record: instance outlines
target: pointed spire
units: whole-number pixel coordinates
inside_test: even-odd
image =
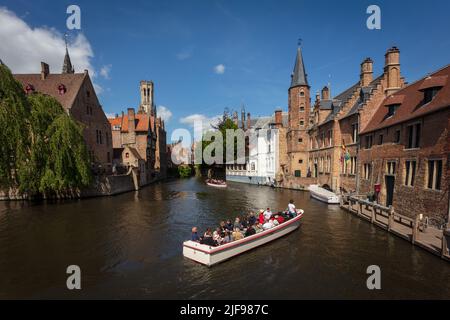
[[[306,73],[304,64],[303,59],[301,47],[301,42],[299,39],[299,44],[298,46],[297,53],[294,70],[292,75],[291,88],[297,86],[309,86],[307,79],[307,75]]]
[[[70,57],[68,52],[67,37],[69,35],[65,34],[65,38],[66,52],[64,59],[64,61],[62,71],[63,74],[72,74],[74,73],[74,69],[71,63]]]

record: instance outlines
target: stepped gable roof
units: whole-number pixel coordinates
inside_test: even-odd
[[[412,120],[444,109],[450,107],[450,65],[449,65],[407,86],[388,97],[379,105],[372,118],[367,125],[360,134],[364,134]],[[441,88],[433,99],[428,103],[424,104],[424,91],[427,88]],[[387,106],[389,106],[393,100],[401,101],[401,103],[392,116],[387,117],[388,110]]]
[[[380,84],[383,77],[383,75],[381,75],[370,83],[369,86],[361,88],[361,95],[359,100],[355,102],[355,103],[346,114],[341,119],[347,118],[348,117],[357,113],[359,108],[366,100],[376,87]]]

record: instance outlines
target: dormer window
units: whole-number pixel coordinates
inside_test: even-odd
[[[29,94],[34,93],[35,89],[33,85],[31,84],[27,84],[26,89],[25,87],[26,94]]]
[[[433,88],[428,88],[424,90],[424,104],[431,102],[441,88],[439,87],[435,87]]]
[[[67,91],[66,86],[64,84],[60,84],[58,87],[58,91],[60,95],[64,95]]]
[[[400,106],[400,104],[392,104],[394,105],[389,105],[388,108],[388,112],[387,116],[390,117],[394,115],[396,111]]]
[[[426,78],[425,78],[423,82],[419,88],[419,91],[421,91],[424,93],[424,97],[423,104],[426,104],[432,101],[435,96],[436,96],[440,89],[446,85],[447,81],[447,76],[430,76]]]

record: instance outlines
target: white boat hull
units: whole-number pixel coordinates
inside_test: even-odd
[[[185,257],[205,265],[210,266],[222,262],[240,254],[265,244],[292,232],[299,227],[303,213],[299,213],[296,217],[270,229],[245,238],[241,240],[234,241],[217,247],[213,247],[190,241],[183,242],[183,254]]]
[[[206,184],[209,186],[220,188],[225,188],[228,186],[225,184],[221,185],[217,184],[215,184],[207,182]]]
[[[340,196],[337,195],[327,190],[314,185],[311,185],[309,189],[311,197],[320,201],[330,204],[339,204],[340,202]]]

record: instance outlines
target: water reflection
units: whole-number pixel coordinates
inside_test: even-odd
[[[342,211],[337,206],[329,206],[311,199],[308,193],[290,190],[284,190],[230,183],[226,190],[212,188],[195,179],[180,181],[176,180],[151,186],[142,190],[113,197],[51,203],[0,202],[0,298],[175,298],[224,299],[235,298],[252,299],[271,298],[286,299],[309,298],[450,298],[450,269],[447,263],[365,222]],[[299,230],[272,243],[211,268],[207,268],[182,258],[181,242],[190,237],[190,228],[195,225],[202,229],[216,225],[221,220],[234,218],[237,213],[269,206],[274,210],[284,209],[291,198],[307,213]],[[72,263],[82,267],[83,291],[74,293],[65,289],[65,268]],[[366,267],[374,263],[382,268],[382,292],[374,292],[366,289]]]

